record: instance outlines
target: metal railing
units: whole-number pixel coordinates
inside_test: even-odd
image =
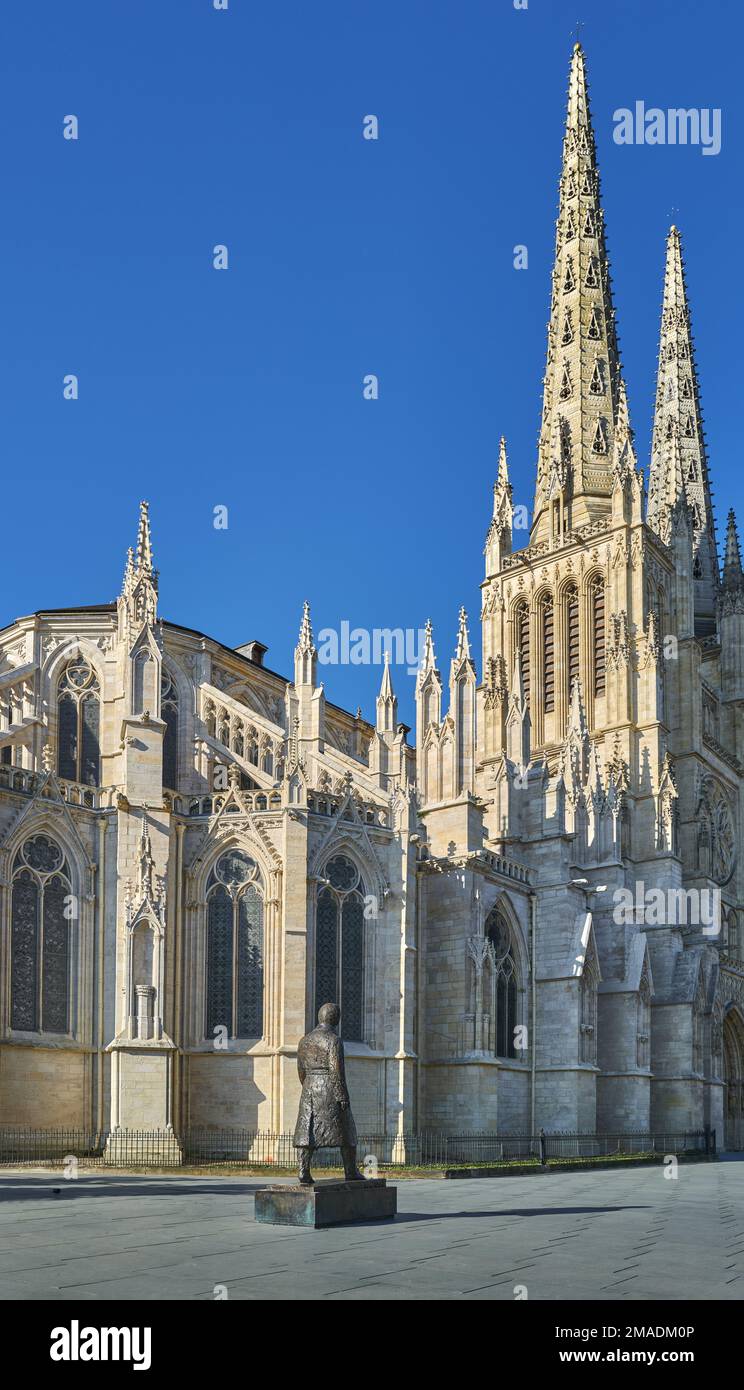
[[[87,1130],[80,1128],[35,1129],[12,1126],[0,1127],[0,1165],[64,1165],[67,1160],[94,1167],[211,1167],[241,1166],[274,1169],[294,1169],[298,1158],[291,1135],[249,1130],[192,1127],[177,1134],[171,1130]],[[618,1134],[544,1133],[536,1135],[498,1135],[491,1133],[446,1134],[430,1131],[408,1135],[359,1135],[357,1152],[358,1163],[381,1169],[400,1167],[476,1166],[515,1162],[538,1162],[643,1155],[693,1153],[714,1156],[716,1151],[715,1129],[681,1132],[643,1132]],[[340,1151],[322,1148],[314,1154],[313,1166],[318,1169],[341,1168]]]

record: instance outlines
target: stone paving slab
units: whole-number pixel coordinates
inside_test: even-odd
[[[213,1300],[222,1285],[230,1298],[249,1301],[270,1299],[514,1301],[516,1286],[526,1286],[529,1299],[622,1301],[723,1299],[738,1302],[744,1294],[744,1167],[743,1161],[680,1166],[677,1179],[666,1179],[662,1168],[561,1173],[531,1177],[464,1179],[454,1183],[432,1179],[398,1180],[398,1219],[319,1230],[262,1226],[253,1220],[254,1193],[263,1180],[237,1177],[140,1176],[93,1172],[66,1183],[57,1172],[0,1171],[0,1300]]]

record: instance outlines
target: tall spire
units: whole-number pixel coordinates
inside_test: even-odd
[[[668,530],[670,513],[679,500],[678,466],[681,470],[683,487],[693,518],[693,571],[695,579],[695,630],[702,635],[713,630],[718,580],[718,570],[711,494],[680,234],[675,225],[668,232],[661,324],[656,402],[653,431],[647,514],[648,524],[664,538]],[[672,444],[676,435],[679,442],[678,449]]]
[[[419,687],[423,684],[426,677],[431,671],[436,671],[436,661],[433,642],[433,632],[431,620],[427,619],[425,624],[424,635],[424,650],[419,667],[417,682]]]
[[[140,505],[136,558],[136,567],[139,574],[144,574],[151,578],[153,574],[153,563],[149,511],[149,505],[148,501],[142,501]]]
[[[298,650],[305,652],[309,652],[313,647],[313,637],[309,602],[305,600],[303,606],[303,613],[300,627],[298,643]]]
[[[613,472],[623,479],[630,473],[636,471],[636,459],[633,441],[633,433],[630,426],[626,386],[624,380],[620,378],[618,397],[618,412],[616,422],[613,455]]]
[[[506,441],[502,435],[499,445],[499,455],[497,476],[493,491],[493,515],[486,538],[484,553],[486,557],[486,578],[501,571],[504,558],[511,554],[513,513],[512,502],[512,488],[509,480],[507,458]]]
[[[155,624],[157,613],[158,572],[154,569],[148,503],[144,501],[140,504],[136,550],[130,547],[127,552],[127,558],[120,600],[121,613],[134,632],[139,632],[144,623]]]
[[[744,578],[739,541],[734,510],[732,509],[728,512],[726,542],[725,547],[722,584],[725,590],[736,590],[744,588]]]
[[[314,645],[309,604],[306,599],[303,606],[303,612],[299,634],[298,643],[295,649],[295,686],[308,685],[314,688],[317,680],[317,651]]]
[[[395,732],[397,721],[397,701],[393,689],[390,670],[390,654],[386,650],[384,658],[384,666],[380,689],[376,702],[376,729],[378,733]]]
[[[509,490],[510,492],[508,472],[506,442],[505,437],[502,435],[499,442],[499,456],[497,478],[494,488],[494,494],[502,494]]]
[[[601,204],[599,177],[589,104],[583,50],[577,42],[572,53],[561,175],[546,368],[532,542],[546,541],[555,530],[573,530],[608,513],[613,484],[614,437],[618,421],[621,372]],[[551,518],[550,503],[558,503],[558,516]]]
[[[461,606],[459,613],[459,623],[455,657],[454,659],[457,666],[463,661],[471,658],[470,644],[467,623],[467,614],[464,606]]]

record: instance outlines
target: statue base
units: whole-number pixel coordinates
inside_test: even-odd
[[[258,1190],[255,1195],[255,1220],[262,1223],[295,1226],[317,1229],[342,1224],[394,1219],[397,1211],[397,1187],[388,1187],[384,1179],[368,1179],[363,1181],[325,1180],[308,1187],[298,1184],[272,1186]]]

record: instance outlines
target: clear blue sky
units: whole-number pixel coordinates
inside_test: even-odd
[[[163,616],[236,645],[256,636],[269,646],[268,665],[289,674],[302,601],[309,597],[315,626],[418,627],[430,615],[446,680],[460,602],[467,606],[479,656],[479,586],[499,434],[507,435],[516,500],[531,506],[567,73],[577,16],[587,57],[620,336],[640,461],[648,461],[665,232],[673,214],[683,234],[720,535],[729,504],[744,512],[740,438],[734,431],[742,410],[742,21],[740,4],[677,0],[530,0],[525,11],[506,0],[234,1],[217,13],[209,0],[36,0],[4,6],[0,24],[2,139],[0,455],[3,463],[3,587],[0,624],[36,609],[110,601],[117,595],[141,497],[150,498]],[[722,108],[723,149],[715,158],[694,147],[616,146],[611,113],[640,99],[648,105]],[[327,697],[372,716],[380,669],[326,667]],[[413,722],[412,679],[395,669],[401,717]],[[212,269],[212,247],[229,246],[230,270]],[[363,400],[362,378],[379,375],[380,400]],[[79,376],[79,400],[62,399],[66,373]],[[378,142],[362,139],[363,116],[379,118]],[[529,247],[529,270],[514,271],[512,247]],[[80,119],[77,143],[61,138],[68,113]],[[228,530],[212,527],[216,505],[229,507]]]

